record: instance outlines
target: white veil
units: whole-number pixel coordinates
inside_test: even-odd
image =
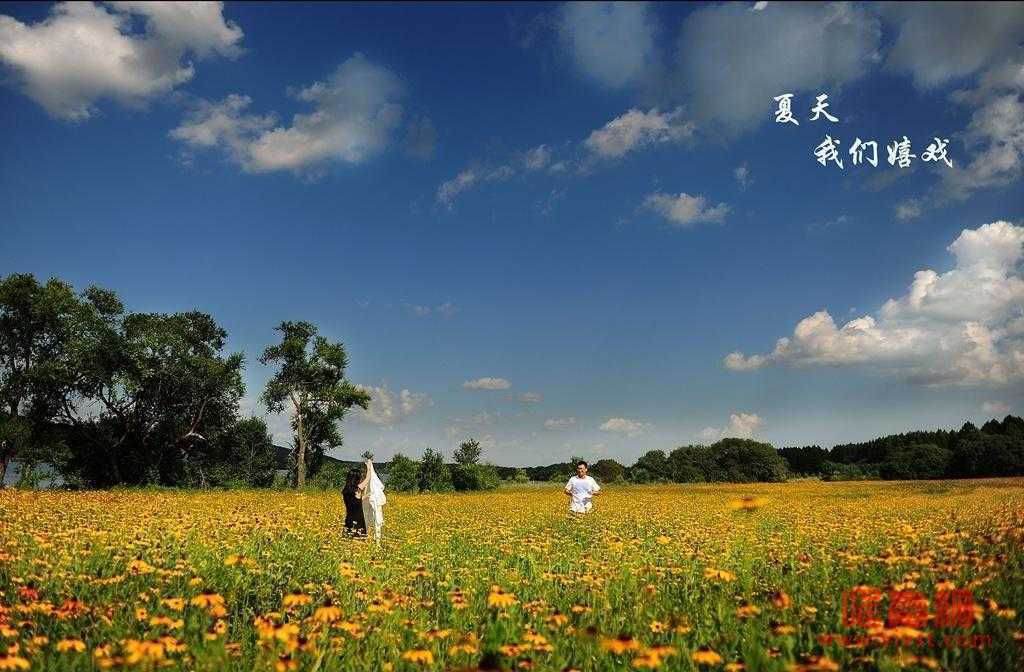
[[[367,500],[371,505],[378,506],[382,505],[386,503],[386,497],[384,493],[384,487],[382,482],[377,475],[371,460],[367,460],[365,463],[367,471],[367,484],[366,489],[363,495],[363,499]]]

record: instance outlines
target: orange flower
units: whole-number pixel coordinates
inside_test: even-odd
[[[783,590],[775,590],[770,595],[771,602],[774,607],[778,609],[788,609],[791,605],[791,599]]]
[[[429,665],[434,662],[434,658],[433,654],[430,650],[422,649],[413,649],[402,654],[402,659],[406,661],[418,664]]]
[[[492,608],[506,608],[516,603],[518,599],[512,594],[506,592],[497,585],[492,585],[488,597],[488,606]]]
[[[86,648],[85,644],[82,640],[76,639],[62,639],[57,643],[56,647],[59,652],[66,652],[70,651],[77,652],[84,652]]]
[[[322,623],[332,623],[341,619],[342,615],[342,610],[329,601],[316,610],[313,616],[313,620]]]
[[[627,651],[636,650],[640,649],[640,643],[628,635],[623,634],[616,638],[603,639],[601,642],[601,648],[614,654],[619,655]]]
[[[728,571],[709,567],[704,569],[704,579],[726,582],[731,582],[736,580],[736,575]]]
[[[294,592],[284,596],[282,603],[285,609],[307,605],[312,602],[312,598],[309,596],[299,592]]]
[[[13,655],[9,656],[9,655],[0,654],[0,670],[29,670],[31,666],[30,662],[23,658]]]
[[[723,660],[719,654],[707,647],[701,647],[691,655],[692,661],[698,665],[715,665],[720,664]]]

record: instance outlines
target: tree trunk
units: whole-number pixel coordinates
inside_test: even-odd
[[[9,457],[5,454],[0,456],[0,489],[5,488],[5,477],[9,462]]]
[[[297,488],[301,490],[305,486],[306,467],[305,463],[306,443],[301,406],[301,402],[296,408],[298,449],[296,469],[296,482]]]

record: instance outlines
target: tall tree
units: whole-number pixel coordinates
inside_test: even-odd
[[[482,448],[479,442],[474,439],[470,439],[461,443],[458,449],[454,452],[453,457],[456,463],[460,465],[467,466],[476,465],[479,461],[482,452]]]
[[[311,446],[319,450],[336,447],[341,444],[341,437],[335,425],[343,419],[346,411],[355,405],[366,409],[371,398],[368,393],[354,386],[345,379],[347,356],[342,343],[333,343],[319,335],[315,326],[305,321],[285,321],[275,328],[283,336],[279,344],[266,348],[259,361],[264,364],[277,364],[280,368],[267,383],[261,398],[270,412],[282,412],[287,405],[292,411],[292,425],[295,435],[296,467],[295,478],[296,486],[301,488],[305,486],[307,458],[311,457]]]
[[[93,486],[119,483],[208,484],[207,471],[217,451],[215,444],[236,422],[239,401],[245,390],[241,377],[244,360],[242,353],[222,355],[227,334],[210,315],[195,311],[175,314],[127,314],[115,328],[97,331],[84,340],[80,361],[74,362],[74,375],[69,374],[56,419],[69,430],[73,441],[71,462],[66,468]]]
[[[76,361],[82,350],[82,335],[95,325],[113,320],[124,309],[112,292],[93,287],[88,288],[79,298],[70,285],[54,278],[41,286],[32,274],[12,274],[0,280],[0,488],[3,483],[8,465],[15,458],[29,461],[48,460],[50,456],[39,452],[50,424],[54,405],[65,380],[76,374]]]

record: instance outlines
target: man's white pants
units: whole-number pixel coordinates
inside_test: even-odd
[[[592,503],[590,500],[582,501],[577,501],[573,500],[570,504],[570,511],[574,513],[587,513],[591,511],[592,507]]]
[[[382,535],[383,517],[382,505],[372,505],[369,501],[364,499],[362,502],[362,508],[368,536],[372,533],[376,540],[380,541]]]

